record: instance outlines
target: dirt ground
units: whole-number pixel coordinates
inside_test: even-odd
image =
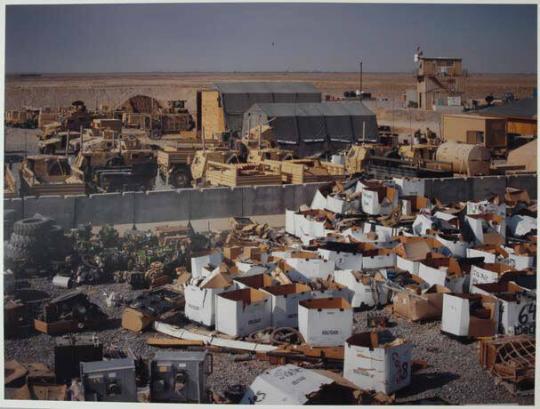
[[[359,89],[359,73],[179,73],[177,74],[132,74],[70,75],[10,76],[6,77],[6,109],[16,109],[24,105],[57,107],[66,106],[77,99],[83,99],[91,109],[100,104],[115,106],[120,104],[133,95],[142,94],[152,96],[159,100],[185,99],[189,110],[195,112],[196,104],[196,90],[209,87],[216,81],[310,81],[324,94],[342,96],[345,90]],[[465,98],[482,98],[491,93],[498,95],[508,91],[519,97],[529,96],[536,85],[536,75],[512,74],[472,74],[464,79]],[[396,108],[402,104],[401,97],[406,89],[415,88],[415,77],[412,72],[391,74],[364,73],[363,77],[364,91],[371,92],[374,97],[380,99],[389,98],[388,105],[392,105],[392,98]]]

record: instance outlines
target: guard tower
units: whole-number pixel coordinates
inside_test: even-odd
[[[415,55],[415,61],[417,65],[417,99],[419,109],[428,110],[435,110],[439,106],[460,106],[463,93],[463,85],[464,75],[462,69],[462,58],[440,57],[424,57],[422,51],[418,49]]]

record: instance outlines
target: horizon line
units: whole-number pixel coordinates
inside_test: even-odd
[[[157,74],[353,74],[358,75],[359,71],[329,71],[317,70],[311,71],[299,70],[297,71],[138,71],[92,72],[6,72],[4,76],[34,76],[57,75],[134,75]],[[538,72],[473,72],[469,71],[466,75],[538,75]],[[409,74],[414,75],[414,70],[409,71],[364,71],[363,74]]]

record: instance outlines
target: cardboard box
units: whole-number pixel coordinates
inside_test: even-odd
[[[487,214],[471,215],[465,216],[465,224],[473,236],[476,243],[481,244],[501,245],[504,244],[506,235],[506,221],[505,216],[501,216],[491,213]]]
[[[475,294],[463,294],[457,295],[443,294],[443,309],[441,330],[452,335],[463,337],[485,337],[494,336],[497,332],[499,311],[497,301],[494,297]]]
[[[387,394],[390,394],[409,385],[411,381],[411,359],[412,345],[401,339],[395,339],[388,331],[380,333],[370,332],[355,334],[345,341],[344,362],[344,377],[363,390],[373,390]]]
[[[499,332],[506,335],[526,335],[535,336],[536,322],[536,297],[535,293],[520,286],[513,282],[504,282],[500,283],[478,284],[473,287],[473,292],[476,294],[490,295],[498,300],[500,313],[499,320]]]
[[[369,215],[388,215],[398,206],[398,190],[391,187],[385,186],[381,184],[380,186],[375,186],[363,188],[362,192],[361,201],[362,211]]]
[[[467,249],[467,258],[482,257],[484,258],[484,263],[494,263],[499,262],[505,259],[509,256],[508,252],[498,245],[482,245]]]
[[[472,292],[472,287],[477,284],[486,283],[495,283],[499,282],[501,278],[505,273],[510,272],[515,270],[510,265],[499,263],[485,263],[481,266],[476,265],[471,267],[471,273],[469,290]]]
[[[511,235],[515,237],[522,237],[527,235],[533,231],[537,231],[537,219],[533,217],[525,215],[514,215],[511,217],[507,218],[507,224]]]
[[[427,290],[418,292],[409,289],[399,292],[393,297],[393,312],[412,321],[419,321],[436,320],[441,319],[443,306],[443,295],[452,292],[446,287],[438,285],[433,285]]]
[[[373,307],[377,305],[386,305],[390,300],[390,292],[382,285],[386,282],[380,274],[370,275],[356,271],[350,270],[336,270],[334,273],[334,277],[336,282],[345,286],[353,292],[350,303],[351,303],[352,308],[367,307]]]
[[[466,207],[466,215],[478,215],[491,213],[505,217],[506,215],[506,204],[496,197],[491,200],[487,200],[476,202],[468,201]]]
[[[193,278],[203,278],[203,268],[209,266],[217,267],[223,260],[223,255],[219,252],[207,252],[209,253],[196,256],[191,258],[191,273]]]
[[[390,249],[382,248],[378,249],[363,251],[362,264],[362,271],[384,268],[396,267],[396,254]]]
[[[220,293],[237,289],[230,276],[218,273],[205,280],[199,285],[186,285],[184,289],[185,305],[184,314],[190,320],[208,326],[213,326],[215,323],[216,297]]]
[[[216,314],[216,330],[228,335],[238,337],[246,336],[256,331],[269,327],[271,324],[271,301],[270,297],[267,293],[251,288],[242,289],[223,293],[217,295]]]
[[[271,296],[272,325],[274,328],[285,327],[298,327],[298,305],[300,301],[306,300],[311,298],[311,287],[304,284],[296,283],[284,285],[265,287],[260,290],[267,293]]]
[[[327,398],[326,394],[330,392],[332,396],[336,396],[338,402],[345,402],[345,397],[351,394],[350,391],[346,391],[344,387],[338,384],[331,378],[322,374],[317,371],[303,368],[289,364],[267,370],[257,377],[253,383],[248,387],[240,403],[242,405],[252,404],[257,405],[307,405],[327,402]]]
[[[329,260],[334,262],[336,269],[347,269],[360,270],[362,267],[362,255],[358,246],[354,246],[356,247],[356,251],[334,251],[329,249],[321,248],[317,250],[318,254],[325,260]]]
[[[284,259],[285,263],[290,267],[289,276],[293,281],[308,282],[317,279],[326,279],[331,276],[336,267],[334,261],[321,258],[317,253],[304,252],[295,252],[289,257]]]
[[[271,275],[263,273],[264,274],[256,274],[244,276],[236,277],[233,280],[236,285],[238,289],[250,288],[257,289],[273,286],[279,284]]]
[[[474,245],[473,243],[465,241],[458,235],[449,235],[437,234],[436,238],[439,243],[448,250],[449,254],[455,257],[466,257],[466,250]]]
[[[425,260],[419,263],[418,276],[425,281],[430,285],[437,285],[448,288],[453,292],[457,294],[465,292],[469,287],[470,276],[460,263],[458,259],[447,257],[438,257]]]
[[[403,178],[392,178],[393,183],[397,188],[399,192],[400,196],[425,196],[425,181],[419,178],[411,178],[405,177]]]
[[[509,203],[510,205],[514,205],[518,203],[519,202],[523,202],[527,204],[530,203],[530,198],[528,192],[525,190],[516,189],[516,188],[507,187],[506,189],[505,196],[505,201]]]
[[[311,293],[311,298],[315,299],[320,298],[342,298],[346,300],[350,303],[353,295],[353,291],[352,291],[344,285],[343,285],[332,280],[318,280],[318,281],[310,283],[310,285],[313,289]]]
[[[318,299],[299,301],[298,314],[299,330],[308,345],[321,347],[330,346],[340,346],[352,334],[353,318],[353,311],[350,304],[344,298],[322,298]]]

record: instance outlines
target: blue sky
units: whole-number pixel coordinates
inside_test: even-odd
[[[410,72],[414,69],[413,54],[418,44],[422,47],[426,56],[462,56],[464,65],[470,72],[503,73],[537,73],[537,5],[418,5],[398,4],[153,4],[97,5],[6,6],[6,72],[77,73],[122,72],[250,71],[358,71],[358,60],[363,59],[365,72]]]

